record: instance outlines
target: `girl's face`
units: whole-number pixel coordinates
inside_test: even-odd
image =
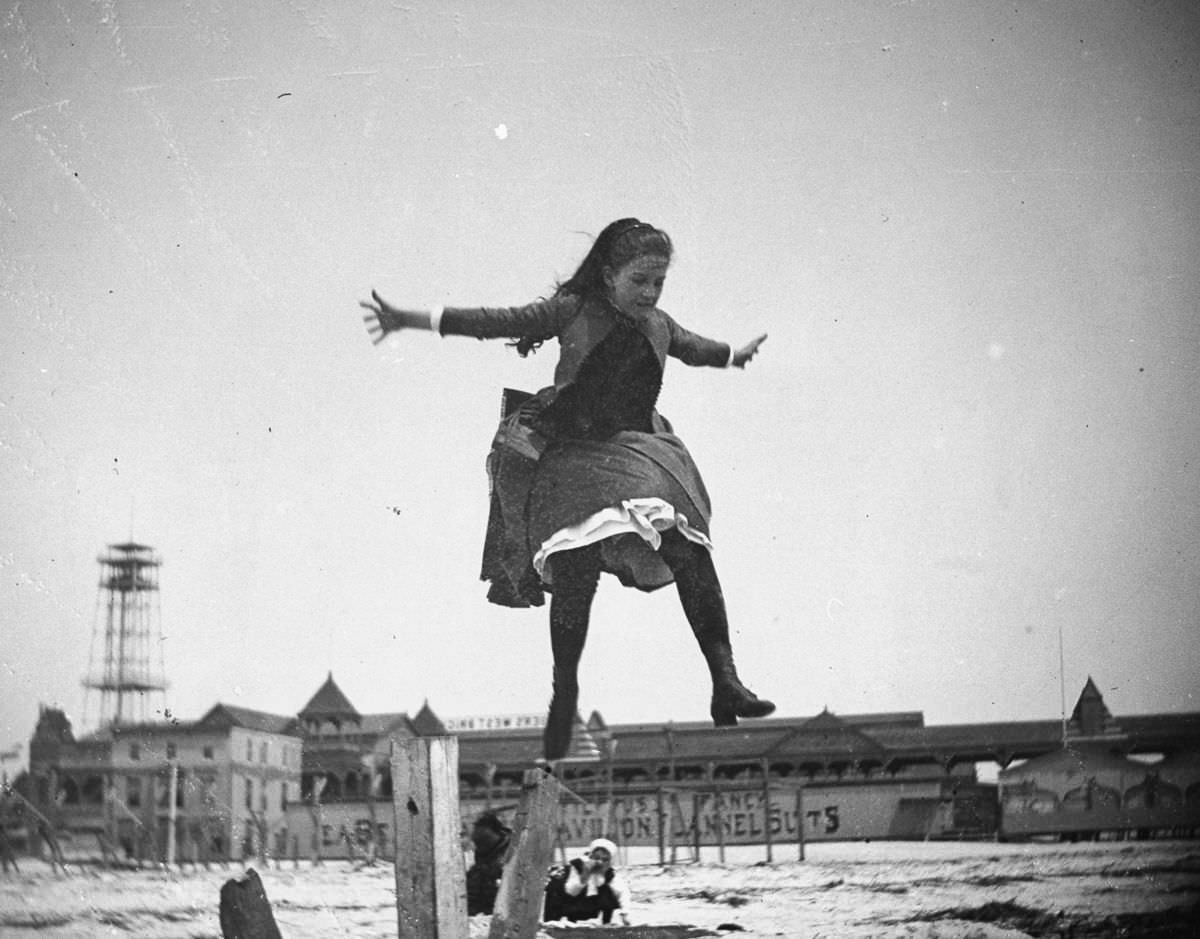
[[[606,269],[605,280],[609,290],[609,298],[621,312],[636,320],[642,319],[655,308],[662,291],[669,262],[665,257],[654,255],[647,255],[632,260],[617,270]]]

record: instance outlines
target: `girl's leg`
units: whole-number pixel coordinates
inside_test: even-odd
[[[776,709],[772,702],[758,698],[740,682],[734,664],[725,605],[719,580],[708,549],[687,539],[674,528],[664,533],[660,553],[673,573],[683,609],[708,665],[712,679],[713,691],[710,712],[715,726],[734,726],[739,718],[766,717]]]
[[[553,693],[543,737],[543,756],[550,761],[562,758],[568,752],[577,711],[578,691],[577,670],[586,640],[591,606],[597,587],[600,571],[599,545],[590,545],[582,548],[556,553],[550,557],[552,588],[550,608],[550,631],[554,665],[553,676]]]

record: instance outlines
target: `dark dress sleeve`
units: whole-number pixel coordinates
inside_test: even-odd
[[[664,313],[662,315],[667,325],[669,334],[668,354],[679,359],[689,366],[707,366],[724,368],[730,363],[731,349],[729,344],[706,338],[690,331],[681,326],[668,315]]]
[[[440,324],[440,334],[471,336],[479,339],[506,338],[516,339],[525,338],[541,341],[556,337],[578,308],[578,302],[573,296],[536,301],[522,306],[504,307],[447,308],[443,312]]]

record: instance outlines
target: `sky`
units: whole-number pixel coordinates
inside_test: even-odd
[[[161,708],[193,720],[217,702],[294,715],[331,673],[360,713],[415,711],[426,701],[439,716],[543,713],[551,691],[547,612],[489,606],[478,572],[488,501],[484,463],[504,386],[534,391],[552,380],[554,344],[523,360],[502,343],[406,332],[372,346],[357,305],[374,288],[397,305],[521,304],[553,290],[608,221],[633,214],[670,231],[678,249],[660,305],[691,330],[733,344],[770,336],[745,371],[668,366],[660,407],[692,451],[713,499],[712,533],[743,680],[788,716],[922,710],[928,724],[1058,718],[1091,675],[1115,714],[1200,711],[1200,264],[1200,12],[1183,0],[1056,2],[462,2],[0,2],[0,318],[0,746],[27,742],[42,704],[64,707],[79,732],[95,727],[100,701],[80,685],[96,647],[99,553],[130,537],[160,552],[161,655],[170,687]],[[581,670],[581,708],[611,723],[707,719],[709,680],[672,588],[641,594],[603,581]]]

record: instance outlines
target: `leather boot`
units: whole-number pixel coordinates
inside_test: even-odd
[[[736,726],[739,718],[759,718],[768,716],[777,709],[773,702],[759,698],[742,684],[737,675],[730,651],[726,662],[713,670],[713,693],[709,712],[716,727]]]
[[[726,609],[719,580],[707,549],[677,537],[669,540],[665,535],[663,556],[672,570],[683,609],[709,668],[713,689],[710,713],[716,727],[735,726],[740,718],[764,717],[774,712],[776,706],[771,701],[760,699],[741,683],[734,665]]]

